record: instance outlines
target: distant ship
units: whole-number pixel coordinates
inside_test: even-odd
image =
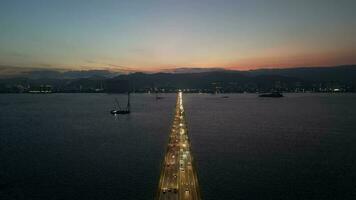
[[[130,93],[128,93],[128,98],[127,105],[126,109],[121,109],[119,104],[117,100],[116,98],[115,100],[118,107],[118,109],[114,109],[109,112],[114,115],[123,114],[130,114]]]
[[[277,98],[284,97],[283,94],[282,94],[278,92],[271,92],[273,93],[268,93],[260,94],[259,97],[266,97]]]
[[[156,98],[155,96],[156,100],[158,100],[165,98],[163,97],[158,95],[158,92],[156,90]]]

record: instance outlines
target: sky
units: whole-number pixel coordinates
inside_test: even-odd
[[[242,70],[261,68],[280,68],[306,66],[326,66],[350,64],[356,64],[356,0],[182,0],[56,0],[0,0],[0,66],[19,67],[35,67],[53,69],[57,68],[77,70],[100,69],[136,71],[157,71],[181,67],[224,68]]]

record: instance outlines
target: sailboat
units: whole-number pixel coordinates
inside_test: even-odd
[[[121,114],[130,114],[130,93],[128,93],[128,98],[127,105],[126,109],[121,109],[119,104],[117,100],[116,98],[115,100],[118,107],[118,109],[114,109],[109,112],[114,115]]]

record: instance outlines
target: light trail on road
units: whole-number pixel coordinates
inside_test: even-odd
[[[174,119],[167,149],[162,166],[158,189],[156,197],[157,200],[200,200],[200,190],[196,171],[193,158],[191,151],[184,111],[182,93],[180,90],[178,93]]]

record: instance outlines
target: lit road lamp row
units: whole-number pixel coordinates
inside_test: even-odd
[[[190,151],[190,144],[189,139],[187,133],[187,128],[184,113],[182,94],[182,92],[179,92],[177,98],[177,102],[174,119],[168,146],[163,165],[160,178],[157,199],[201,199],[200,196],[198,182],[196,172],[192,164],[193,162],[193,158]]]

